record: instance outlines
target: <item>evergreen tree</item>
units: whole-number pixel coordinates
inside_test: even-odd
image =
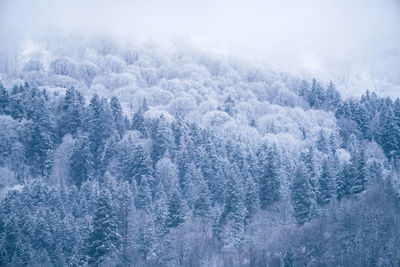
[[[332,200],[334,192],[333,184],[334,182],[334,177],[333,177],[330,163],[328,160],[324,160],[322,166],[322,172],[319,178],[319,188],[317,197],[317,201],[319,205],[323,206],[327,204]]]
[[[151,137],[152,139],[151,158],[153,162],[153,164],[156,164],[166,153],[170,151],[171,146],[173,143],[173,138],[171,129],[169,125],[165,119],[163,115],[161,115],[161,116],[154,124]]]
[[[95,175],[98,175],[97,171],[101,171],[101,158],[104,151],[104,147],[106,140],[110,137],[112,133],[113,125],[111,120],[112,116],[105,99],[101,99],[95,94],[92,98],[89,105],[88,114],[88,119],[86,127],[88,127],[88,134],[91,152],[93,156],[93,166],[96,171]]]
[[[72,86],[72,88],[67,89],[64,100],[62,106],[61,115],[57,123],[58,127],[58,132],[60,141],[65,134],[69,133],[75,136],[82,125],[84,119],[85,105],[83,96],[76,90]]]
[[[125,132],[127,127],[126,127],[123,113],[122,108],[119,101],[117,97],[112,97],[110,101],[110,107],[112,112],[114,123],[116,127],[117,132],[118,132],[120,137],[122,137]]]
[[[354,166],[355,174],[352,176],[354,177],[354,181],[352,183],[351,193],[354,194],[358,194],[364,191],[365,189],[367,178],[367,168],[364,149],[361,149],[354,157],[352,164],[356,166]]]
[[[258,184],[259,182],[259,191],[261,208],[265,209],[272,204],[280,199],[280,177],[278,163],[278,154],[275,146],[270,147],[264,144],[259,150],[257,154],[260,164],[260,174]]]
[[[399,153],[399,147],[400,129],[397,125],[393,110],[391,106],[387,106],[389,107],[386,107],[382,114],[383,117],[381,123],[381,128],[382,130],[380,138],[380,142],[382,147],[384,151],[388,157],[393,153],[397,156]]]
[[[137,194],[135,200],[135,204],[137,209],[140,209],[150,213],[151,209],[152,197],[150,185],[148,181],[148,180],[152,178],[146,175],[142,175],[144,176],[141,176],[141,179],[137,186]]]
[[[141,144],[134,146],[133,151],[133,160],[134,164],[133,169],[134,174],[133,176],[138,184],[139,183],[140,183],[143,176],[151,177],[153,175],[153,171],[152,164],[149,154],[143,147]],[[149,179],[148,182],[152,182]]]
[[[119,135],[117,132],[113,132],[115,133],[109,137],[106,141],[104,147],[104,151],[101,159],[101,163],[100,165],[101,169],[99,170],[100,176],[104,176],[104,175],[108,169],[109,165],[113,159],[117,157],[119,151],[118,150]]]
[[[110,195],[109,197],[109,192],[103,189],[99,193],[97,200],[92,222],[93,228],[86,241],[87,247],[88,264],[98,265],[105,260],[106,257],[119,251],[121,244],[121,237],[118,231],[117,219],[112,209]]]
[[[115,218],[118,225],[118,232],[120,236],[122,257],[122,264],[125,265],[131,261],[129,253],[129,248],[130,250],[132,239],[131,241],[130,231],[132,222],[132,218],[134,213],[134,197],[132,192],[130,188],[130,184],[126,181],[117,187],[116,194],[116,202],[113,208],[116,212],[116,217]]]
[[[132,124],[132,129],[139,131],[142,135],[143,137],[147,137],[147,128],[146,123],[144,118],[144,114],[147,110],[148,112],[148,107],[146,98],[145,98],[140,106],[138,111],[134,114]]]
[[[319,134],[317,142],[317,149],[322,152],[325,153],[329,153],[329,144],[327,139],[323,130],[321,129],[319,133]]]
[[[94,174],[93,166],[92,155],[90,151],[89,142],[87,136],[83,135],[77,139],[74,145],[71,156],[69,160],[70,165],[69,172],[71,178],[74,184],[79,187],[83,184],[82,183],[93,178],[93,172]]]
[[[0,115],[4,115],[2,114],[8,115],[10,112],[10,97],[8,92],[0,82]]]
[[[52,115],[43,96],[38,95],[33,98],[31,107],[32,111],[29,116],[30,120],[26,126],[26,130],[24,138],[26,151],[26,158],[32,167],[33,175],[39,175],[46,176],[48,175],[53,163],[54,141],[54,127]]]
[[[291,200],[295,215],[296,220],[299,225],[302,225],[309,220],[310,216],[312,212],[312,190],[311,186],[309,182],[310,180],[308,172],[303,162],[301,160],[298,164],[292,183],[291,188]]]
[[[303,79],[300,83],[298,87],[298,95],[302,97],[307,101],[307,97],[309,93],[310,87],[309,83],[305,80]]]
[[[356,171],[354,168],[353,164],[346,164],[343,168],[339,175],[337,179],[337,196],[338,200],[340,200],[345,197],[347,197],[351,195],[352,181],[356,180],[354,178]]]
[[[166,220],[166,226],[169,228],[173,228],[177,227],[185,221],[186,213],[186,209],[184,201],[181,196],[177,188],[173,193],[171,197],[168,202],[168,214]]]
[[[211,208],[211,198],[207,183],[206,182],[200,171],[196,168],[195,168],[192,173],[194,175],[190,178],[192,178],[194,191],[192,192],[187,191],[187,197],[188,199],[190,194],[191,195],[191,199],[193,199],[193,214],[194,216],[205,217],[209,216],[209,215]]]
[[[168,232],[167,223],[166,223],[169,212],[168,209],[167,197],[163,186],[162,183],[159,183],[155,191],[154,200],[154,224],[156,227],[155,232],[158,237],[161,238]]]
[[[309,184],[311,185],[313,198],[315,198],[316,195],[318,190],[318,176],[315,158],[314,148],[310,147],[307,152],[308,153],[302,154],[302,158],[304,161],[307,172],[308,170]]]
[[[256,212],[259,206],[259,194],[257,188],[257,186],[253,178],[250,174],[246,174],[244,183],[245,189],[245,194],[244,198],[246,211],[245,221],[247,225],[251,220],[253,216]]]
[[[331,80],[327,88],[326,95],[326,106],[328,110],[333,110],[333,111],[337,108],[341,101],[341,97],[335,86]]]
[[[233,165],[227,166],[226,175],[227,182],[225,186],[226,190],[225,189],[224,206],[223,211],[220,217],[220,224],[224,230],[224,238],[226,246],[239,246],[243,240],[244,234],[244,227],[246,215],[246,210],[244,202],[244,196],[242,184],[236,175],[237,173],[237,168]]]

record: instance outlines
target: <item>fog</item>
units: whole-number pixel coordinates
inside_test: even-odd
[[[345,91],[350,87],[371,87],[389,94],[387,84],[397,84],[400,79],[400,2],[395,0],[299,0],[266,1],[256,0],[246,1],[242,0],[166,1],[149,0],[141,1],[72,0],[68,1],[52,0],[25,1],[21,0],[1,0],[0,5],[0,28],[3,38],[10,39],[12,35],[18,40],[26,38],[40,38],[47,34],[57,32],[99,33],[125,40],[151,40],[162,43],[178,38],[189,41],[195,46],[218,53],[230,54],[267,64],[281,70],[318,76],[322,79],[334,79]]]

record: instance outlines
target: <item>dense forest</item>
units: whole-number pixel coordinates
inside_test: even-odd
[[[400,100],[380,97],[368,91],[359,98],[342,99],[333,82],[324,84],[315,79],[304,79],[283,73],[278,73],[231,58],[220,57],[182,47],[167,51],[150,43],[143,47],[125,49],[104,40],[90,45],[55,44],[31,50],[22,57],[3,58],[1,66],[3,81],[0,85],[0,266],[326,266],[398,266],[400,262],[400,186],[398,173],[400,166]]]

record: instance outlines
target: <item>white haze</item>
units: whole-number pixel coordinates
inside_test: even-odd
[[[307,77],[316,76],[324,81],[331,79],[337,83],[345,95],[357,95],[367,89],[374,90],[387,95],[400,96],[400,2],[395,0],[283,0],[278,1],[244,0],[163,1],[159,0],[136,1],[106,0],[38,0],[34,1],[12,0],[0,0],[0,28],[2,42],[12,39],[21,40],[28,38],[37,39],[57,33],[69,32],[89,34],[105,34],[121,40],[152,40],[156,42],[164,43],[177,38],[190,41],[194,46],[214,52],[232,54],[255,61],[264,63],[274,68],[299,74]]]

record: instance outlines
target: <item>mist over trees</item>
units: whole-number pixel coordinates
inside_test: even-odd
[[[2,80],[0,89],[0,265],[7,266],[392,266],[400,264],[399,198],[400,120],[400,100],[380,97],[368,91],[359,98],[343,99],[333,83],[323,84],[316,79],[308,81],[285,73],[279,73],[235,59],[208,54],[186,47],[176,47],[170,51],[151,44],[141,47],[122,47],[108,40],[91,40],[79,46],[72,38],[46,47],[38,45],[15,61],[16,72],[10,70],[9,62],[2,62]]]

